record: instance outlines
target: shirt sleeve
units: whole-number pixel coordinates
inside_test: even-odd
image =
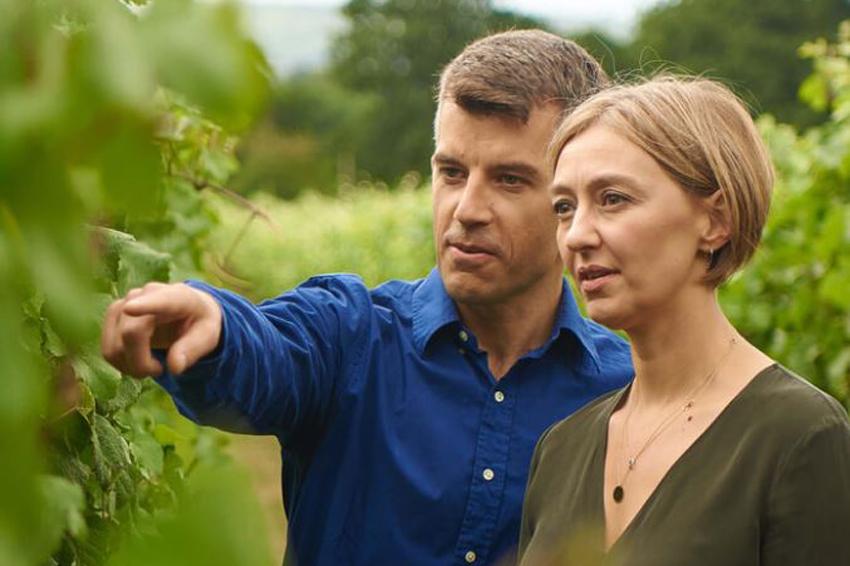
[[[157,381],[169,392],[180,412],[195,422],[234,432],[257,434],[275,434],[287,443],[307,429],[317,434],[333,409],[342,380],[358,371],[371,327],[371,302],[368,290],[358,277],[341,275],[314,277],[292,291],[257,305],[234,293],[194,281],[187,282],[190,286],[211,294],[221,306],[223,317],[222,335],[217,349],[177,377],[166,371]]]
[[[808,566],[850,564],[850,423],[842,410],[840,415],[832,415],[799,440],[778,472],[777,479],[770,494],[767,531],[764,541],[762,564],[766,566]]]

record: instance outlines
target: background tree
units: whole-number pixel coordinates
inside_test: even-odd
[[[263,190],[284,198],[292,198],[303,191],[311,190],[325,194],[336,194],[340,184],[355,182],[357,176],[355,158],[356,151],[366,143],[365,136],[368,123],[375,110],[377,99],[372,93],[354,91],[343,86],[325,71],[310,74],[300,75],[284,81],[277,86],[270,102],[269,110],[263,120],[240,144],[239,155],[243,165],[232,184],[235,189],[245,192]]]
[[[850,0],[679,0],[661,4],[649,10],[641,17],[631,44],[632,59],[651,69],[655,62],[671,62],[692,72],[703,73],[726,80],[751,104],[757,113],[771,113],[780,121],[806,126],[823,120],[825,116],[798,102],[797,92],[800,84],[810,71],[810,64],[795,55],[800,44],[821,37],[833,37],[840,21],[850,17]]]

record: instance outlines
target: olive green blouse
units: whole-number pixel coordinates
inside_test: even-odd
[[[775,363],[758,374],[732,401],[684,454],[676,461],[610,551],[605,553],[603,492],[608,420],[628,388],[611,393],[550,428],[539,441],[532,461],[521,525],[519,563],[523,566],[557,565],[680,566],[780,565],[785,566],[850,565],[850,423],[846,412],[837,401]]]

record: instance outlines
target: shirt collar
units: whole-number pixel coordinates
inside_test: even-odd
[[[559,310],[550,341],[557,339],[562,332],[566,331],[572,334],[581,346],[587,356],[585,365],[591,365],[598,372],[602,370],[598,351],[590,329],[590,323],[581,314],[568,282],[564,277],[562,285],[562,296]]]
[[[418,351],[422,353],[436,332],[450,324],[460,322],[459,314],[454,303],[447,293],[438,270],[436,266],[414,291],[413,296],[413,340]]]
[[[429,274],[413,292],[413,340],[417,349],[422,352],[436,333],[447,325],[460,323],[460,318],[456,306],[447,293],[437,267],[432,269]],[[591,334],[587,320],[581,314],[566,279],[563,279],[562,297],[555,325],[547,347],[565,331],[572,333],[598,372],[600,367],[599,355]]]

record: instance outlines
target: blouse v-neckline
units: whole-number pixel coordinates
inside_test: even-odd
[[[658,497],[665,483],[669,483],[668,479],[683,466],[683,462],[692,458],[692,454],[704,443],[712,430],[717,428],[717,423],[727,419],[729,414],[739,402],[742,397],[746,397],[757,382],[779,364],[774,362],[757,372],[743,388],[731,399],[715,418],[684,452],[675,460],[662,477],[650,494],[612,544],[605,549],[605,554],[610,556],[630,533],[637,528],[643,520],[649,509]],[[625,387],[613,398],[609,408],[604,413],[602,432],[603,436],[601,445],[602,449],[597,456],[598,460],[595,464],[598,477],[601,477],[601,488],[597,491],[596,506],[603,522],[603,546],[607,536],[607,515],[605,509],[605,465],[607,457],[609,429],[611,415],[620,404],[624,396],[631,390],[631,383]]]

